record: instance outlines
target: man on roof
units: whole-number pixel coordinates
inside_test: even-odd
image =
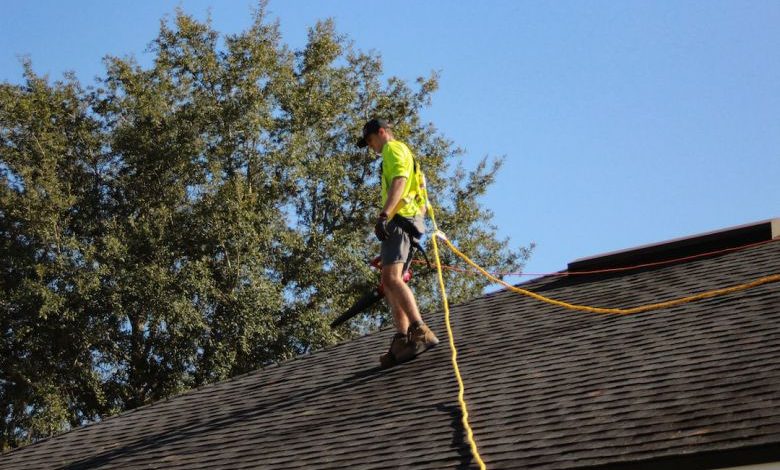
[[[357,143],[358,147],[368,147],[382,157],[381,193],[383,206],[375,224],[375,235],[381,242],[381,276],[386,298],[391,309],[396,330],[388,352],[380,356],[381,367],[389,367],[409,360],[438,344],[439,340],[422,319],[412,290],[403,280],[403,274],[411,262],[412,242],[419,240],[425,230],[423,218],[426,208],[421,189],[421,176],[411,151],[404,143],[394,139],[391,125],[383,119],[372,119],[363,126],[362,138]]]

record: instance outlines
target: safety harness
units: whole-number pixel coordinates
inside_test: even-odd
[[[426,263],[427,267],[432,269],[432,266],[424,249],[420,244],[420,238],[422,235],[412,222],[407,218],[398,214],[401,208],[413,201],[417,203],[419,207],[423,208],[423,215],[425,214],[426,204],[426,200],[424,196],[425,186],[425,178],[416,159],[412,156],[413,162],[413,170],[415,177],[416,187],[411,188],[408,194],[401,199],[393,212],[394,214],[391,220],[409,236],[411,248],[409,254],[403,268],[403,272],[406,272],[411,264],[415,249],[421,253]]]

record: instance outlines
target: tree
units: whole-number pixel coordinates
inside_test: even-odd
[[[106,76],[84,91],[73,75],[51,85],[25,62],[25,83],[0,85],[0,326],[2,330],[0,396],[3,425],[0,445],[5,449],[203,384],[217,381],[366,332],[389,321],[383,305],[334,333],[328,323],[378,280],[366,265],[379,248],[371,233],[372,220],[379,208],[378,161],[353,145],[368,117],[381,116],[395,123],[396,137],[410,143],[426,173],[442,230],[480,264],[494,270],[520,270],[532,247],[510,248],[508,240],[496,240],[491,213],[478,203],[500,170],[501,160],[481,159],[473,172],[453,165],[464,153],[419,116],[437,88],[437,74],[418,79],[414,87],[395,76],[383,81],[380,56],[358,51],[327,19],[311,27],[306,47],[293,51],[281,42],[278,24],[268,24],[262,2],[248,31],[222,38],[210,25],[179,11],[171,23],[162,21],[159,36],[151,43],[154,64],[144,69],[131,58],[106,57]],[[486,284],[480,277],[447,275],[448,292],[455,303],[481,294]],[[432,277],[416,281],[415,288],[422,311],[438,312],[439,295]],[[456,263],[445,251],[444,263]]]
[[[0,85],[0,273],[0,410],[3,419],[0,445],[3,449],[34,438],[47,436],[88,419],[94,419],[106,411],[104,389],[93,361],[110,319],[97,305],[102,267],[95,262],[100,216],[97,211],[100,197],[101,140],[100,125],[89,113],[89,101],[72,76],[52,87],[33,74],[30,63],[24,63],[26,86]]]

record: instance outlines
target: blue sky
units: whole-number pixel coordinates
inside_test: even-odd
[[[386,74],[411,80],[434,70],[441,71],[440,89],[423,115],[466,152],[467,167],[484,155],[507,157],[498,180],[481,203],[494,212],[500,237],[509,237],[514,247],[536,241],[537,249],[526,268],[528,272],[558,271],[577,258],[780,216],[780,1],[484,1],[403,1],[385,2],[276,0],[269,7],[272,18],[279,18],[285,42],[295,48],[305,44],[306,29],[319,19],[334,17],[338,31],[349,36],[360,50],[375,50],[383,56]],[[103,55],[134,55],[142,64],[149,60],[145,48],[156,35],[160,19],[178,6],[202,19],[210,11],[215,29],[234,34],[249,26],[253,1],[19,1],[2,0],[0,23],[0,81],[21,81],[20,55],[30,55],[35,70],[56,79],[70,69],[87,85],[103,72]]]

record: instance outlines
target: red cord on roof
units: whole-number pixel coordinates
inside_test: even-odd
[[[608,268],[596,270],[570,272],[565,271],[545,273],[505,272],[488,272],[495,276],[564,276],[593,274],[625,271],[676,263],[726,253],[737,251],[770,243],[780,241],[780,238],[776,238],[753,243],[694,255],[667,260],[615,268]],[[471,274],[480,274],[473,270],[455,267],[442,264],[442,268],[456,272]],[[424,264],[424,261],[415,260],[414,264]]]

